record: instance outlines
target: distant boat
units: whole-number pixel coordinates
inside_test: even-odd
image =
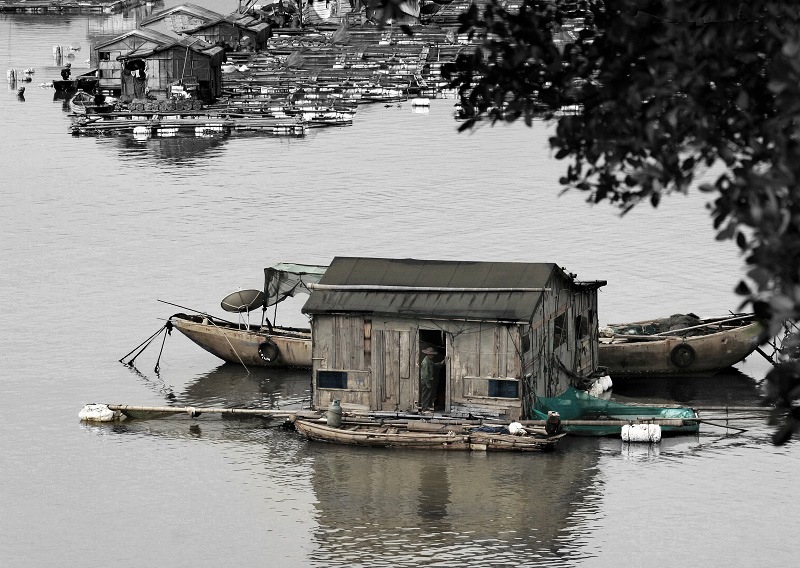
[[[410,420],[406,423],[388,424],[363,422],[354,424],[343,423],[342,427],[335,428],[319,421],[296,419],[294,423],[296,430],[309,439],[315,441],[346,445],[392,448],[439,450],[452,450],[537,452],[552,451],[564,434],[553,435],[537,434],[516,435],[501,431],[493,432],[479,431],[461,424],[437,424],[420,420]]]
[[[175,328],[202,348],[227,362],[262,367],[287,367],[310,368],[312,364],[312,351],[311,332],[309,328],[282,327],[275,325],[266,318],[266,307],[274,305],[297,293],[308,293],[307,285],[319,282],[327,267],[322,266],[282,263],[265,269],[264,290],[245,290],[231,294],[222,300],[222,307],[225,311],[242,314],[260,308],[264,309],[263,321],[259,324],[235,323],[205,314],[189,315],[182,313],[175,314],[168,319]]]
[[[758,338],[764,327],[750,314],[740,314],[723,317],[701,319],[693,314],[679,315],[670,317],[624,324],[615,324],[600,329],[599,364],[607,368],[611,377],[652,375],[657,376],[712,375],[741,361],[758,348]]]

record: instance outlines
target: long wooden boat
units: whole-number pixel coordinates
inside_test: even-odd
[[[257,367],[287,367],[310,368],[312,363],[310,329],[242,324],[238,324],[217,318],[207,316],[178,313],[171,316],[169,320],[173,327],[205,350],[228,362]]]
[[[312,364],[312,346],[310,329],[278,326],[266,319],[266,308],[276,304],[298,293],[308,293],[308,284],[319,282],[327,267],[323,266],[281,263],[265,269],[264,290],[243,290],[227,295],[221,302],[222,309],[228,312],[242,314],[263,307],[262,320],[259,324],[236,323],[201,312],[193,314],[177,313],[168,318],[171,325],[199,346],[223,360],[232,363],[258,367],[283,367],[310,368]]]
[[[715,318],[702,319],[689,315],[623,324],[617,324],[601,329],[599,351],[599,364],[607,368],[612,378],[622,376],[695,376],[712,375],[741,361],[758,347],[758,338],[764,327],[750,314],[746,314]]]
[[[444,426],[435,430],[425,429],[414,429],[415,421],[407,424],[345,424],[340,428],[331,427],[322,422],[300,419],[296,419],[293,424],[299,433],[314,441],[356,446],[433,450],[484,451],[504,451],[535,452],[552,451],[564,434],[552,436],[526,435],[522,436],[503,433],[473,431],[462,425],[453,424]]]

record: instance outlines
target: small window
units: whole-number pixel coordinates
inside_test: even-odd
[[[488,379],[488,397],[507,398],[515,399],[519,398],[519,382],[515,380],[506,380]]]
[[[99,52],[98,55],[98,59],[101,61],[110,61],[111,59],[111,53],[109,52]]]
[[[318,370],[317,373],[317,388],[336,389],[347,389],[347,371],[340,371]]]
[[[528,353],[531,349],[531,337],[530,332],[525,332],[522,336],[522,342],[521,347],[522,349],[522,353]]]
[[[578,315],[575,319],[575,327],[576,339],[580,340],[581,339],[587,337],[589,334],[589,319],[585,316]]]
[[[567,341],[567,318],[566,313],[555,318],[554,323],[553,348],[555,349]]]

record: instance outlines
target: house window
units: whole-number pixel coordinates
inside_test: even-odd
[[[340,371],[318,370],[317,373],[317,388],[334,389],[347,389],[347,371]]]
[[[578,315],[575,319],[575,327],[576,339],[580,340],[581,339],[587,337],[589,334],[589,319],[585,316]]]
[[[99,52],[98,55],[98,59],[101,61],[110,61],[111,59],[111,53],[109,52]]]
[[[519,398],[519,382],[515,380],[489,379],[488,382],[488,397],[505,398],[510,398],[515,399]]]
[[[567,318],[565,313],[555,318],[554,323],[553,348],[555,349],[567,341]]]

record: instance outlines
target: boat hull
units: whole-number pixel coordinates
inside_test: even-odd
[[[481,432],[466,432],[459,426],[448,432],[435,432],[413,431],[400,427],[385,426],[340,428],[330,427],[323,423],[298,419],[294,421],[295,428],[310,440],[314,441],[355,446],[456,451],[504,451],[533,452],[552,451],[562,436],[543,438]]]
[[[662,340],[632,341],[614,339],[610,341],[601,340],[599,351],[599,364],[607,369],[611,377],[629,376],[709,376],[738,363],[754,351],[758,345],[757,339],[763,328],[759,323],[755,322],[729,329],[704,335],[685,337],[668,337]]]
[[[168,320],[180,332],[202,348],[225,361],[252,367],[295,368],[310,368],[312,363],[310,330],[274,327],[271,332],[264,328],[253,326],[238,326],[198,316],[188,316],[184,314],[175,314]]]

